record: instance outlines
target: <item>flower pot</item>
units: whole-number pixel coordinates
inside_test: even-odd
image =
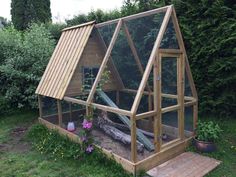
[[[211,142],[207,142],[198,140],[195,138],[194,140],[194,144],[196,148],[198,151],[207,153],[216,151],[216,147],[215,143]]]
[[[75,131],[75,127],[74,122],[68,122],[67,129],[68,131],[73,132]]]

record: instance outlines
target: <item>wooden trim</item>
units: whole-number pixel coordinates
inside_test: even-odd
[[[136,120],[138,120],[150,117],[155,116],[157,113],[158,112],[154,110],[152,111],[151,111],[139,114],[136,115]]]
[[[133,42],[132,38],[129,32],[127,25],[124,22],[123,26],[124,24],[124,31],[127,37],[127,40],[130,47],[132,53],[134,57],[136,63],[141,74],[142,75],[144,74],[144,70],[142,65],[141,62],[141,61],[136,50],[135,45]],[[147,81],[147,88],[148,92],[152,92],[150,87]]]
[[[130,127],[131,133],[131,161],[134,163],[136,163],[137,159],[137,140],[136,142],[137,138],[136,131],[137,130],[135,116],[131,116],[130,118],[131,122],[131,129]]]
[[[183,52],[179,49],[159,49],[159,52],[163,54],[167,53],[168,54],[182,54]]]
[[[139,104],[145,87],[150,73],[154,62],[155,60],[157,50],[159,47],[165,31],[169,20],[171,15],[172,10],[172,6],[169,6],[166,13],[164,18],[160,29],[156,40],[153,48],[149,59],[142,79],[137,93],[133,104],[132,107],[131,112],[134,114],[136,114],[138,107]]]
[[[62,110],[61,101],[59,100],[57,100],[57,104],[58,114],[58,123],[61,128],[62,126]]]
[[[173,111],[178,110],[180,109],[180,105],[178,104],[179,105],[175,105],[167,107],[161,109],[161,113],[163,113],[161,114]]]
[[[195,100],[188,102],[184,103],[184,105],[185,107],[195,105],[197,104],[196,98]]]
[[[94,103],[89,103],[85,101],[76,99],[74,98],[68,97],[64,97],[64,100],[67,101],[78,104],[87,106],[91,106],[102,110],[114,113],[123,115],[128,116],[132,116],[133,114],[129,111],[117,108],[115,108],[107,106]]]
[[[186,148],[191,141],[192,137],[191,137],[173,145],[161,150],[159,153],[156,153],[152,155],[147,158],[136,163],[136,171],[140,171],[142,170],[147,171],[164,162],[180,154],[185,151]]]
[[[167,6],[163,7],[151,10],[144,12],[143,12],[136,14],[132,15],[117,19],[104,22],[96,24],[95,26],[98,28],[101,27],[112,24],[116,23],[121,19],[125,21],[133,20],[134,19],[143,17],[147,16],[161,12],[165,12],[170,6]]]
[[[177,99],[178,97],[178,95],[170,94],[168,94],[162,93],[161,96],[166,98],[170,98]],[[125,92],[132,93],[136,94],[137,92],[137,90],[129,89],[122,89],[121,91]],[[192,101],[197,100],[193,97],[187,96],[184,96],[184,100],[188,101]],[[143,94],[146,95],[151,95],[149,94],[154,95],[154,92],[149,93],[148,91],[144,91]]]
[[[91,90],[89,95],[87,99],[87,101],[89,104],[92,100],[96,90],[96,88],[102,76],[102,72],[103,73],[106,66],[111,53],[114,45],[119,33],[120,29],[122,25],[122,20],[119,20],[119,21],[116,27],[115,31],[113,35],[110,43],[105,55],[102,63],[99,69],[98,73],[94,82]]]
[[[161,57],[158,52],[156,55],[156,57],[154,63],[154,73],[153,71],[154,77],[153,75],[154,81],[153,79],[154,85],[154,106],[154,110],[158,111],[157,112],[157,114],[154,118],[154,136],[155,152],[160,152],[162,144],[162,137],[161,139],[162,131],[162,126],[161,128],[162,122],[162,116],[161,109],[162,105],[161,84],[162,81],[161,80],[162,75],[161,68]]]
[[[178,138],[176,139],[175,139],[162,145],[161,149],[162,147],[162,151],[163,150],[176,144],[180,142],[181,140],[182,139]]]
[[[62,29],[62,32],[65,31],[78,28],[83,27],[85,26],[94,24],[96,21],[94,21],[96,20],[85,23],[73,26]]]
[[[178,66],[177,72],[178,82],[178,104],[180,105],[180,109],[178,111],[178,122],[179,136],[181,140],[184,139],[184,79],[185,81],[184,77],[185,67],[184,59],[183,55],[180,55],[177,62],[178,62],[177,66]]]

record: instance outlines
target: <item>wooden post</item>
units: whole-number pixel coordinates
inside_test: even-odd
[[[157,113],[154,117],[154,140],[155,152],[160,152],[162,141],[161,137],[162,133],[161,128],[162,124],[161,117],[162,117],[161,106],[162,99],[161,94],[161,55],[160,57],[158,52],[157,55],[155,59],[154,66],[153,79],[154,77],[153,83],[154,81],[154,109]]]
[[[137,159],[137,150],[136,135],[136,123],[135,116],[131,116],[130,118],[131,122],[131,161],[134,163],[136,163]]]
[[[61,128],[62,126],[62,111],[61,100],[58,100],[57,98],[57,102],[58,114],[58,123]]]
[[[42,96],[40,95],[38,95],[38,99],[39,113],[39,117],[42,118],[43,117],[42,104]]]
[[[184,65],[184,59],[183,55],[180,55],[177,59],[177,83],[178,101],[178,105],[180,105],[180,109],[178,111],[178,123],[179,137],[182,141],[184,138],[184,70],[185,66]]]

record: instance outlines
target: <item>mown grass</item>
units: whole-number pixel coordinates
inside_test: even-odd
[[[15,176],[24,177],[32,176],[49,177],[60,177],[58,176],[67,177],[72,177],[76,176],[85,177],[128,177],[132,176],[124,171],[121,166],[108,161],[102,158],[90,157],[86,160],[62,159],[54,157],[50,154],[42,154],[32,148],[24,153],[13,152],[5,151],[0,151],[0,176],[3,177]],[[0,144],[6,143],[11,139],[10,134],[11,130],[19,126],[28,126],[36,122],[36,114],[31,112],[18,112],[17,114],[6,116],[0,118]],[[28,138],[24,138],[24,142],[28,140]]]
[[[128,174],[118,166],[114,165],[108,165],[104,162],[97,159],[92,159],[89,161],[83,161],[71,159],[56,159],[50,154],[41,154],[40,152],[33,149],[31,149],[24,153],[14,152],[0,151],[0,171],[1,177],[15,176],[19,177],[38,176],[42,177],[45,176],[54,177],[63,176],[104,177],[118,177],[133,176]],[[232,177],[236,176],[236,119],[219,120],[215,119],[211,119],[218,123],[223,130],[222,135],[222,139],[217,143],[218,147],[218,151],[210,154],[203,154],[217,159],[222,161],[222,163],[218,168],[211,172],[206,176],[211,177]],[[12,115],[0,117],[0,144],[7,143],[11,138],[10,133],[13,128],[20,126],[28,126],[36,122],[37,118],[37,114],[33,112],[19,111]],[[195,151],[192,146],[189,150]]]

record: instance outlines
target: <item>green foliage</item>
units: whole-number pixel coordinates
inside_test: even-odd
[[[33,24],[28,30],[24,32],[20,32],[15,29],[11,27],[0,31],[0,84],[1,84],[0,93],[11,107],[27,107],[36,108],[36,98],[35,91],[41,77],[54,48],[54,40],[51,39],[51,36],[46,28],[42,25]]]
[[[32,0],[12,0],[11,3],[11,9],[12,21],[14,25],[15,28],[19,30],[23,30],[27,29],[32,22],[46,23],[51,21],[51,17],[50,0],[36,0],[38,1]]]
[[[206,122],[201,122],[199,119],[197,126],[196,132],[197,136],[197,139],[201,141],[211,142],[215,142],[216,141],[220,138],[220,134],[222,131],[218,124],[216,124],[212,121]]]
[[[188,54],[195,83],[198,92],[200,104],[200,113],[205,115],[214,114],[218,116],[236,116],[236,96],[235,92],[236,78],[236,49],[235,45],[236,41],[236,6],[230,1],[221,0],[217,1],[199,0],[201,1],[187,0],[189,1],[173,0],[177,12],[180,24]]]

